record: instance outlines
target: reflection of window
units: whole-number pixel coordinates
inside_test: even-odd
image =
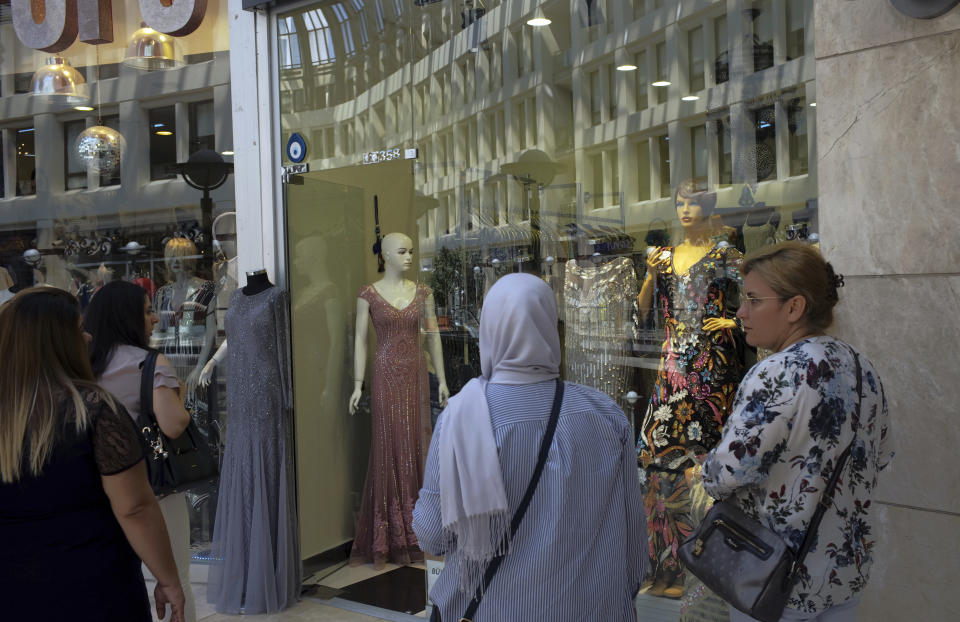
[[[805,5],[807,0],[786,0],[786,34],[787,38],[786,45],[786,60],[792,60],[800,57],[804,55],[805,41],[805,22],[804,15]]]
[[[335,62],[336,59],[332,33],[325,15],[322,9],[318,8],[304,12],[303,17],[307,31],[312,65],[316,66]],[[299,50],[297,56],[299,67]]]
[[[668,60],[666,46],[666,42],[658,42],[655,47],[655,57],[656,81],[658,85],[663,85],[657,87],[657,103],[663,103],[667,101],[669,90],[670,81]]]
[[[365,46],[369,44],[369,40],[367,20],[365,12],[363,0],[350,0],[360,20],[359,26],[362,44]]]
[[[634,18],[639,18],[646,14],[646,0],[631,0],[633,7],[633,14]]]
[[[383,11],[382,0],[373,0],[374,9],[376,25],[377,31],[382,33],[384,30],[384,18]]]
[[[806,109],[806,102],[804,97],[790,99],[787,105],[787,118],[789,133],[790,174],[792,176],[808,174],[808,139]]]
[[[650,145],[649,140],[644,139],[636,143],[637,178],[637,188],[638,190],[637,201],[645,201],[651,199]]]
[[[64,138],[65,190],[84,189],[88,188],[86,167],[77,155],[75,149],[75,145],[80,133],[86,128],[86,123],[83,119],[64,123]]]
[[[752,114],[755,128],[755,146],[754,155],[757,182],[759,182],[776,178],[777,169],[776,156],[775,106],[771,105],[753,110]]]
[[[114,170],[103,172],[100,176],[99,183],[100,187],[112,186],[121,184],[121,169],[119,164]],[[120,120],[119,115],[103,116],[100,124],[115,130],[120,131]]]
[[[706,134],[706,127],[702,125],[690,127],[691,155],[691,177],[696,180],[701,180],[706,181],[707,177],[708,154]]]
[[[729,81],[729,46],[727,24],[727,19],[726,15],[722,15],[713,21],[716,55],[714,65],[714,78],[716,84],[721,84]]]
[[[301,61],[298,37],[295,30],[295,26],[294,17],[282,17],[277,20],[278,28],[278,46],[280,58],[280,66],[281,70],[297,69],[301,67]]]
[[[771,0],[755,0],[751,13],[753,20],[753,51],[754,71],[760,71],[773,66],[774,62],[774,49],[773,45],[774,29],[772,6]]]
[[[590,98],[590,103],[591,125],[599,125],[601,121],[602,92],[600,86],[600,74],[598,69],[590,72],[589,76]]]
[[[526,149],[527,143],[527,130],[525,104],[524,101],[521,101],[515,105],[515,111],[518,145],[518,149],[522,150]]]
[[[689,74],[689,90],[692,94],[705,88],[704,56],[703,33],[703,27],[697,27],[688,32]]]
[[[608,99],[608,119],[614,119],[617,115],[618,94],[617,83],[617,73],[614,65],[610,63],[607,67],[607,83],[608,91],[607,95]]]
[[[731,136],[729,122],[729,117],[715,121],[715,125],[717,141],[718,161],[719,176],[718,177],[719,185],[731,185],[733,176],[732,171],[732,155]]]
[[[670,163],[669,136],[662,135],[656,138],[658,151],[658,165],[660,181],[660,197],[671,197],[670,171]]]
[[[343,5],[339,3],[335,3],[331,7],[339,23],[346,55],[351,56],[355,54],[356,50],[350,21],[346,10]]]
[[[15,135],[16,139],[16,177],[17,183],[16,196],[34,195],[36,191],[35,146],[34,127],[17,129]]]
[[[202,149],[215,150],[215,129],[214,104],[213,100],[198,102],[193,102],[188,105],[189,128],[189,153],[191,154]]]
[[[647,69],[647,55],[646,51],[641,51],[635,54],[634,63],[637,67],[635,74],[636,78],[635,82],[636,86],[636,110],[640,111],[648,108],[648,97],[649,81]]]
[[[175,173],[167,171],[167,167],[176,164],[176,157],[175,114],[174,105],[148,110],[150,136],[149,140],[150,158],[150,180],[172,179],[176,177]]]

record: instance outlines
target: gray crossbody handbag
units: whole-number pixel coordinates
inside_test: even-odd
[[[679,547],[679,556],[685,567],[711,590],[736,609],[762,622],[779,622],[826,511],[832,506],[836,486],[857,436],[838,458],[833,471],[810,522],[802,544],[795,553],[777,534],[743,513],[735,504],[725,501],[716,502],[702,522]],[[859,421],[862,401],[862,386],[861,369],[858,356],[852,349],[856,369],[858,402],[855,413]]]

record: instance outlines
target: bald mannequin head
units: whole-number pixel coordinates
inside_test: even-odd
[[[382,239],[381,246],[384,261],[385,269],[398,272],[402,272],[407,270],[411,267],[413,258],[413,242],[411,238],[403,233],[393,232],[388,234]]]

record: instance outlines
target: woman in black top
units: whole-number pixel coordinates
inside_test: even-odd
[[[172,607],[171,621],[182,622],[184,598],[161,513],[147,480],[138,433],[121,405],[95,384],[80,326],[80,311],[77,299],[60,289],[41,287],[22,291],[0,310],[0,350],[5,356],[0,383],[0,595],[4,619],[116,622],[150,621],[149,603],[139,563],[141,558],[158,580],[155,592],[158,616],[163,617],[167,604]]]

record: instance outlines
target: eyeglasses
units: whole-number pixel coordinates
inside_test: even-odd
[[[766,297],[761,297],[745,296],[743,299],[743,305],[749,310],[753,309],[766,300],[778,300],[782,302],[784,299],[778,296]]]

